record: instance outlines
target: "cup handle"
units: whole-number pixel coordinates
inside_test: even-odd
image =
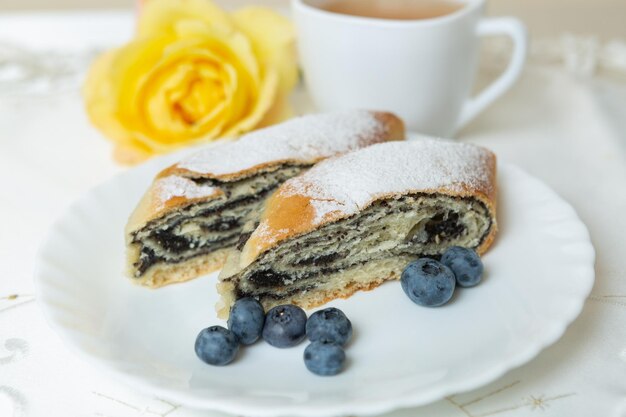
[[[473,119],[482,111],[511,87],[519,77],[523,68],[526,59],[528,43],[526,29],[522,22],[517,19],[509,17],[498,17],[496,18],[487,18],[480,21],[477,30],[477,35],[480,37],[496,35],[508,35],[513,42],[513,53],[508,66],[502,75],[476,96],[468,99],[463,107],[458,121],[454,131],[458,131]]]

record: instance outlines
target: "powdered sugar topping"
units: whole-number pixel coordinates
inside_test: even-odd
[[[188,199],[204,198],[213,195],[219,191],[217,188],[206,185],[199,185],[189,179],[173,175],[162,178],[159,178],[155,183],[154,191],[159,209],[164,207],[165,203],[173,198],[180,197]]]
[[[490,151],[477,146],[430,138],[405,142],[392,142],[376,145],[336,158],[325,160],[305,173],[286,182],[278,191],[281,196],[298,195],[309,197],[315,212],[313,226],[321,225],[326,215],[339,212],[344,217],[357,213],[379,197],[385,195],[434,190],[448,191],[454,194],[470,189],[480,189],[488,194],[492,192],[491,173],[493,166],[490,162],[493,155]]]
[[[373,113],[365,110],[353,110],[333,113],[312,115],[295,118],[281,124],[256,131],[243,136],[237,142],[228,142],[207,148],[192,155],[180,162],[177,166],[201,175],[216,176],[236,173],[272,162],[297,161],[312,163],[320,159],[354,150],[376,141],[382,141],[385,127],[384,123],[376,119]]]
[[[322,222],[326,214],[339,211],[345,211],[345,207],[343,203],[333,200],[323,200],[315,199],[310,201],[315,211],[315,216],[313,220],[314,223],[318,224]]]

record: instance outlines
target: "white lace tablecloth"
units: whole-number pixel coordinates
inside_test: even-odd
[[[47,327],[32,294],[32,269],[36,248],[50,224],[74,198],[120,170],[111,160],[109,144],[88,123],[76,88],[88,61],[99,48],[125,39],[131,31],[132,15],[115,13],[48,17],[0,16],[0,417],[104,416],[109,417],[161,416],[179,417],[200,416],[215,417],[216,413],[190,410],[110,381],[76,358]],[[588,226],[597,252],[597,282],[581,316],[570,326],[563,338],[530,362],[489,385],[471,392],[452,396],[429,406],[392,413],[389,417],[445,416],[458,417],[581,416],[626,416],[626,258],[625,254],[626,210],[626,85],[580,76],[538,60],[530,63],[519,85],[460,134],[460,140],[477,143],[493,149],[501,159],[513,162],[545,181],[574,206]],[[294,99],[302,111],[309,109],[305,95],[299,91]],[[621,62],[613,56],[608,62]]]

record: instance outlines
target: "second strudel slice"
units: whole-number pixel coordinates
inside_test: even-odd
[[[476,249],[481,255],[492,244],[496,231],[496,159],[493,153],[481,147],[433,139],[379,144],[322,162],[307,172],[284,183],[268,200],[259,224],[249,236],[243,236],[244,246],[230,256],[221,274],[218,289],[222,297],[218,310],[221,317],[226,316],[232,303],[241,297],[255,297],[268,309],[276,305],[290,303],[310,308],[339,297],[348,297],[357,290],[374,288],[387,280],[398,279],[402,270],[410,261],[423,256],[440,256],[448,247],[456,245]]]

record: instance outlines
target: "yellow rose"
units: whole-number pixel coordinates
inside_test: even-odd
[[[136,38],[126,45],[103,54],[93,65],[86,79],[83,92],[89,118],[116,144],[115,157],[122,162],[131,163],[187,145],[234,135],[281,120],[288,115],[288,95],[297,80],[293,30],[289,21],[269,10],[252,6],[228,14],[208,0],[151,0],[146,3],[139,19]]]

